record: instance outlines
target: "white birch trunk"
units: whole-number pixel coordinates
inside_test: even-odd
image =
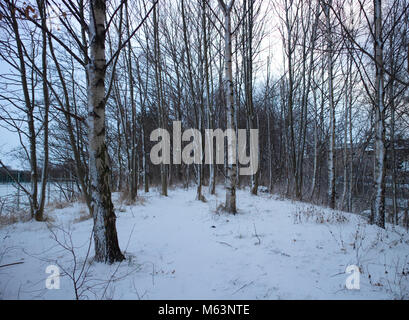
[[[233,83],[232,58],[232,40],[231,17],[232,8],[234,4],[234,0],[232,0],[228,6],[221,0],[219,0],[219,4],[224,14],[225,42],[225,87],[226,101],[227,129],[235,129],[235,119],[234,102]],[[233,214],[237,214],[236,201],[236,163],[231,159],[233,156],[233,151],[238,148],[234,146],[230,138],[229,140],[227,153],[229,158],[227,162],[226,189],[226,202],[225,207],[226,211]]]
[[[385,135],[385,116],[384,93],[384,72],[382,36],[382,0],[374,0],[375,28],[375,53],[376,69],[375,92],[375,131],[376,139],[375,162],[375,179],[374,183],[375,187],[375,193],[373,209],[374,221],[380,228],[385,228],[385,174],[386,170],[385,166],[386,158]]]
[[[105,24],[106,4],[106,0],[92,0],[90,3],[90,21],[89,26],[90,58],[88,69],[89,85],[88,89],[89,129],[89,158],[91,185],[92,203],[94,219],[95,258],[97,262],[113,263],[124,259],[119,247],[116,229],[116,217],[111,197],[111,192],[109,183],[110,171],[107,149],[105,138],[105,108],[106,104],[105,91],[105,76],[106,70],[105,47]]]
[[[329,99],[330,119],[329,147],[328,154],[328,203],[330,208],[335,209],[335,156],[334,152],[335,148],[335,105],[334,100],[333,67],[333,55],[332,30],[330,14],[330,7],[332,4],[332,0],[329,0],[328,3],[324,4],[324,8],[326,17],[327,37],[327,48],[328,70],[328,95]]]

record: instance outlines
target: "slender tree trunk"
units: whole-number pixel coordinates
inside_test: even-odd
[[[246,12],[246,16],[244,20],[243,53],[244,67],[245,96],[247,113],[247,128],[249,132],[256,127],[256,116],[254,111],[253,90],[253,40],[254,18],[254,0],[244,0],[244,12]],[[258,172],[251,176],[251,194],[256,195],[258,194],[258,187],[259,183],[258,178]]]
[[[24,52],[20,35],[20,31],[16,15],[15,5],[9,4],[10,20],[15,38],[20,74],[20,79],[24,98],[25,112],[27,117],[29,148],[29,153],[28,151],[31,173],[31,190],[29,195],[31,216],[33,219],[38,209],[38,181],[37,162],[36,137],[34,115],[34,89],[31,90],[31,98],[30,95],[29,85]],[[32,83],[34,80],[33,69],[31,73]]]
[[[348,104],[349,100],[348,93],[345,95],[344,122],[344,141],[343,164],[343,191],[341,205],[343,210],[345,209],[345,205],[347,205],[347,210],[349,210],[347,201],[348,187],[348,165],[349,161],[348,142]],[[347,77],[346,81],[348,84],[349,80],[350,74],[348,74]],[[348,92],[348,86],[345,91]]]
[[[399,225],[398,205],[397,200],[397,172],[396,161],[395,138],[395,126],[396,118],[395,111],[396,113],[395,90],[395,81],[391,78],[389,85],[389,106],[391,111],[390,128],[390,148],[391,152],[392,172],[391,176],[392,180],[392,194],[393,210],[392,215],[393,221],[395,225]],[[393,49],[393,45],[394,37],[390,37],[390,67],[394,72],[395,66],[395,61]]]
[[[105,88],[106,61],[105,54],[105,36],[106,0],[90,0],[90,19],[89,28],[90,50],[90,61],[88,67],[89,86],[88,89],[88,99],[89,117],[88,121],[89,129],[89,159],[94,220],[95,259],[99,262],[112,263],[125,260],[120,250],[117,236],[116,225],[116,217],[111,197],[111,193],[109,181],[110,175],[110,171],[107,148],[105,138],[106,131],[105,124],[105,109],[106,105]]]
[[[332,4],[332,0],[328,0],[328,2],[324,4],[324,8],[326,19],[327,37],[328,81],[328,94],[330,114],[330,125],[328,159],[328,203],[330,208],[335,209],[335,197],[336,193],[335,188],[335,120],[335,104],[334,100],[333,67],[333,50],[332,29],[332,25],[330,13],[330,7]]]
[[[198,105],[197,101],[198,97],[195,90],[194,83],[192,65],[191,51],[188,35],[187,23],[186,18],[185,1],[183,0],[181,2],[182,21],[183,25],[183,38],[186,52],[186,56],[188,72],[188,81],[190,94],[192,101],[193,106],[195,113],[195,117],[196,123],[200,132],[202,132],[202,113]],[[202,193],[203,164],[198,164],[197,167],[197,192],[196,199],[200,201],[204,200]]]
[[[37,212],[35,212],[35,219],[38,221],[44,221],[44,210],[45,206],[48,174],[49,150],[48,140],[49,132],[49,112],[50,102],[48,86],[47,79],[48,74],[47,69],[47,40],[46,27],[47,29],[46,20],[46,4],[44,0],[38,0],[37,3],[40,13],[42,29],[42,80],[44,107],[43,132],[44,138],[43,149],[44,147],[44,156],[41,179],[40,203]]]
[[[311,191],[310,200],[313,200],[317,185],[318,173],[318,164],[319,166],[318,159],[319,152],[318,149],[318,118],[317,105],[318,101],[317,100],[316,92],[315,89],[313,93],[314,99],[314,149],[313,170],[313,174],[312,178]]]
[[[270,90],[270,72],[271,62],[270,57],[268,57],[267,62],[267,76],[266,87],[264,95],[264,107],[265,113],[267,117],[267,139],[268,161],[268,169],[269,173],[268,190],[269,193],[272,193],[273,189],[273,174],[272,153],[272,149],[273,149],[271,137],[271,113],[270,108],[268,105],[268,97]]]
[[[232,8],[234,4],[234,0],[232,0],[228,6],[221,0],[218,1],[224,14],[225,42],[225,83],[226,105],[227,125],[227,129],[235,130],[235,118],[233,84],[232,55],[232,39],[231,16]],[[236,201],[236,162],[231,159],[235,157],[233,152],[238,148],[234,148],[231,140],[229,138],[228,147],[228,154],[226,182],[226,202],[225,207],[227,212],[234,214],[237,214]]]
[[[134,82],[135,84],[133,73],[132,54],[132,50],[131,41],[129,41],[127,48],[127,58],[128,78],[130,94],[131,112],[131,128],[130,133],[131,135],[130,140],[131,146],[130,173],[130,195],[131,201],[135,201],[137,196],[138,186],[138,170],[137,153],[136,128],[137,124],[136,113],[136,105],[134,93]],[[129,38],[131,33],[130,28],[130,16],[128,8],[128,1],[125,1],[126,22],[126,26],[127,38]]]
[[[159,112],[159,124],[162,129],[166,129],[164,105],[163,97],[162,76],[161,60],[160,47],[159,32],[158,9],[156,4],[153,11],[154,35],[154,45],[155,67],[156,90],[157,96],[157,100]],[[161,176],[161,195],[167,197],[168,195],[168,174],[166,165],[162,163],[160,166]]]
[[[202,0],[202,29],[204,42],[203,45],[204,73],[205,77],[204,82],[205,80],[205,93],[206,115],[207,129],[210,130],[213,128],[212,123],[212,118],[213,116],[212,111],[212,107],[210,97],[210,91],[209,68],[209,64],[208,51],[209,49],[208,40],[209,42],[207,29],[206,6],[206,0]],[[214,171],[215,169],[213,161],[213,156],[211,156],[212,161],[209,165],[209,193],[213,196],[215,193],[215,176]],[[214,155],[214,149],[210,150],[211,154]]]
[[[380,228],[385,228],[385,188],[386,158],[385,135],[385,115],[384,92],[384,70],[383,53],[382,24],[382,0],[374,0],[375,26],[375,56],[376,68],[375,91],[375,134],[376,138],[375,163],[375,193],[373,209],[374,211],[374,221]]]
[[[285,22],[286,26],[287,36],[287,41],[286,45],[288,67],[288,83],[287,120],[287,125],[289,132],[286,137],[287,146],[289,162],[288,163],[289,168],[288,172],[289,174],[291,171],[293,184],[295,190],[296,197],[300,194],[298,187],[299,186],[297,172],[297,164],[296,149],[295,140],[294,117],[294,84],[294,73],[293,58],[294,48],[292,30],[293,29],[292,25],[293,23],[290,19],[290,13],[292,2],[291,0],[289,4],[287,0],[285,1],[286,13]],[[287,195],[289,195],[290,187],[290,178],[288,174]]]
[[[136,63],[136,69],[138,77],[139,87],[139,91],[141,110],[141,139],[142,147],[141,145],[142,153],[142,163],[143,181],[144,189],[145,193],[149,193],[148,169],[148,152],[146,144],[147,139],[146,136],[146,104],[148,92],[147,88],[149,76],[148,67],[148,61],[145,61],[147,65],[145,86],[143,88],[142,83],[143,83],[141,75],[139,66],[139,62]]]

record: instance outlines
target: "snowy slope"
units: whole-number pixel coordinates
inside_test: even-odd
[[[83,262],[87,252],[92,226],[92,220],[79,221],[86,211],[83,205],[76,204],[64,209],[49,209],[48,215],[53,221],[53,232],[43,223],[31,222],[17,224],[0,228],[0,265],[23,261],[23,264],[0,268],[0,299],[75,299],[74,287],[68,274],[78,277],[79,294],[82,299],[311,299],[409,299],[409,235],[402,229],[384,231],[369,225],[359,216],[344,214],[305,204],[286,201],[265,194],[257,197],[251,196],[248,191],[237,191],[239,214],[234,217],[217,211],[217,207],[224,201],[224,192],[220,187],[217,198],[207,195],[207,203],[195,201],[195,190],[171,190],[169,198],[161,198],[156,191],[142,196],[144,201],[130,208],[116,201],[118,234],[121,248],[129,259],[121,264],[110,266],[92,263],[92,241],[91,256],[85,264],[85,272],[81,273]],[[63,269],[59,290],[46,290],[46,267],[56,263]],[[360,290],[347,290],[345,286],[348,275],[344,272],[349,264],[361,267]],[[75,271],[72,253],[67,250],[73,247],[77,263]]]

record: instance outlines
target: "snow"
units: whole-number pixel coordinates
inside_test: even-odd
[[[239,213],[234,216],[216,210],[225,200],[225,190],[217,187],[217,196],[206,195],[207,203],[196,201],[196,188],[170,190],[167,198],[160,197],[158,189],[141,196],[142,200],[132,207],[121,204],[116,193],[114,197],[118,219],[117,224],[120,246],[128,260],[111,266],[92,262],[93,241],[90,250],[91,254],[85,265],[85,272],[78,278],[86,282],[79,290],[80,299],[310,299],[409,299],[409,235],[403,230],[390,227],[385,231],[368,225],[363,217],[281,199],[267,194],[252,196],[248,190],[238,190],[237,197]],[[56,264],[71,274],[74,266],[72,254],[56,243],[53,233],[59,241],[71,248],[69,233],[72,238],[77,265],[75,273],[78,277],[89,246],[93,220],[81,219],[86,213],[85,204],[73,204],[63,209],[48,209],[48,214],[55,228],[49,229],[44,223],[30,222],[5,226],[0,229],[0,265],[19,262],[23,264],[0,268],[0,299],[76,299],[72,281],[61,269],[60,290],[48,290],[45,285],[47,277],[46,267]],[[349,275],[344,272],[349,265],[358,265],[361,269],[360,290],[346,290],[346,281]]]

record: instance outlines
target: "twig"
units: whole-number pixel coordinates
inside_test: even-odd
[[[229,244],[225,242],[216,241],[218,242],[217,243],[228,246],[236,250],[238,249]]]
[[[251,285],[255,282],[253,281],[252,281],[249,283],[244,285],[232,294],[233,295],[240,291],[246,287]]]
[[[1,265],[0,268],[12,266],[17,265],[23,264],[25,262],[17,262],[15,263],[8,264],[4,265]]]
[[[257,233],[257,232],[256,228],[255,223],[253,223],[255,235],[258,240],[258,244],[255,245],[260,245],[261,244],[261,240]]]

